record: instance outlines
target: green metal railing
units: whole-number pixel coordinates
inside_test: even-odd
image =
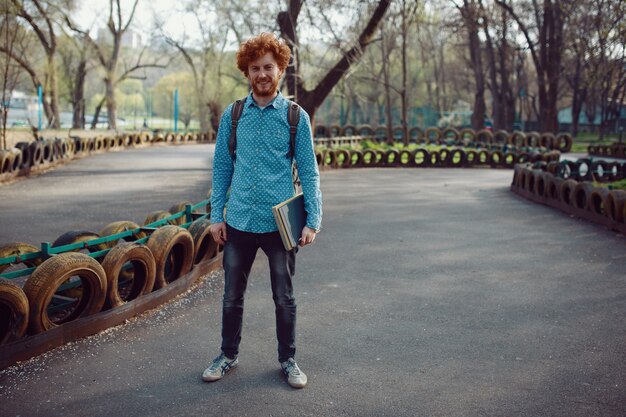
[[[184,210],[162,219],[140,227],[115,234],[86,241],[74,243],[66,245],[54,247],[48,242],[41,242],[41,251],[12,256],[10,257],[0,258],[0,266],[10,264],[19,264],[26,261],[39,259],[44,260],[61,253],[93,247],[106,243],[135,236],[142,232],[146,232],[148,236],[135,240],[137,243],[145,243],[148,239],[150,234],[158,228],[167,224],[184,216],[186,222],[178,226],[188,228],[191,223],[196,220],[207,217],[209,213],[197,213],[193,211],[208,204],[209,198],[194,205],[187,204]],[[32,267],[0,274],[0,278],[9,279],[30,275],[38,267]],[[112,248],[108,248],[102,250],[91,252],[87,255],[94,258],[99,258],[105,256]]]

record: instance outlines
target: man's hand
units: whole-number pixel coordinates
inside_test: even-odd
[[[212,224],[209,226],[209,230],[215,242],[220,245],[224,245],[227,239],[227,230],[225,221],[218,223]]]
[[[309,227],[305,226],[302,231],[301,236],[299,240],[299,246],[305,246],[312,243],[315,239],[317,232]]]

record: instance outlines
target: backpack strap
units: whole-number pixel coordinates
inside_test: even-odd
[[[296,103],[292,101],[289,101],[288,116],[288,121],[290,128],[290,148],[288,156],[291,160],[294,156],[295,150],[295,138],[300,117],[300,106]]]
[[[234,102],[231,111],[232,124],[231,125],[231,132],[229,140],[229,152],[234,162],[236,155],[236,143],[237,139],[236,134],[238,122],[242,114],[245,103],[246,98],[243,98]]]
[[[297,193],[301,192],[301,184],[297,168],[297,165],[294,158],[295,154],[295,139],[300,117],[300,106],[296,103],[292,101],[289,101],[288,114],[288,120],[290,128],[290,148],[288,156],[292,161],[292,178],[294,186],[294,191]]]

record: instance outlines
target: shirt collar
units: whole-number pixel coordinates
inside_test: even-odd
[[[286,100],[280,91],[278,91],[278,95],[265,107],[272,106],[277,109],[283,108],[286,104]],[[254,105],[258,107],[258,106],[255,102],[252,96],[252,92],[251,91],[246,99],[245,107],[248,107]]]

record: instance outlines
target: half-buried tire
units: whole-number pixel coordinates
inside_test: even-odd
[[[188,230],[174,225],[166,225],[156,230],[149,238],[146,244],[153,254],[156,262],[156,268],[155,289],[160,289],[184,275],[190,270],[193,264],[194,254],[194,244],[193,239]]]

